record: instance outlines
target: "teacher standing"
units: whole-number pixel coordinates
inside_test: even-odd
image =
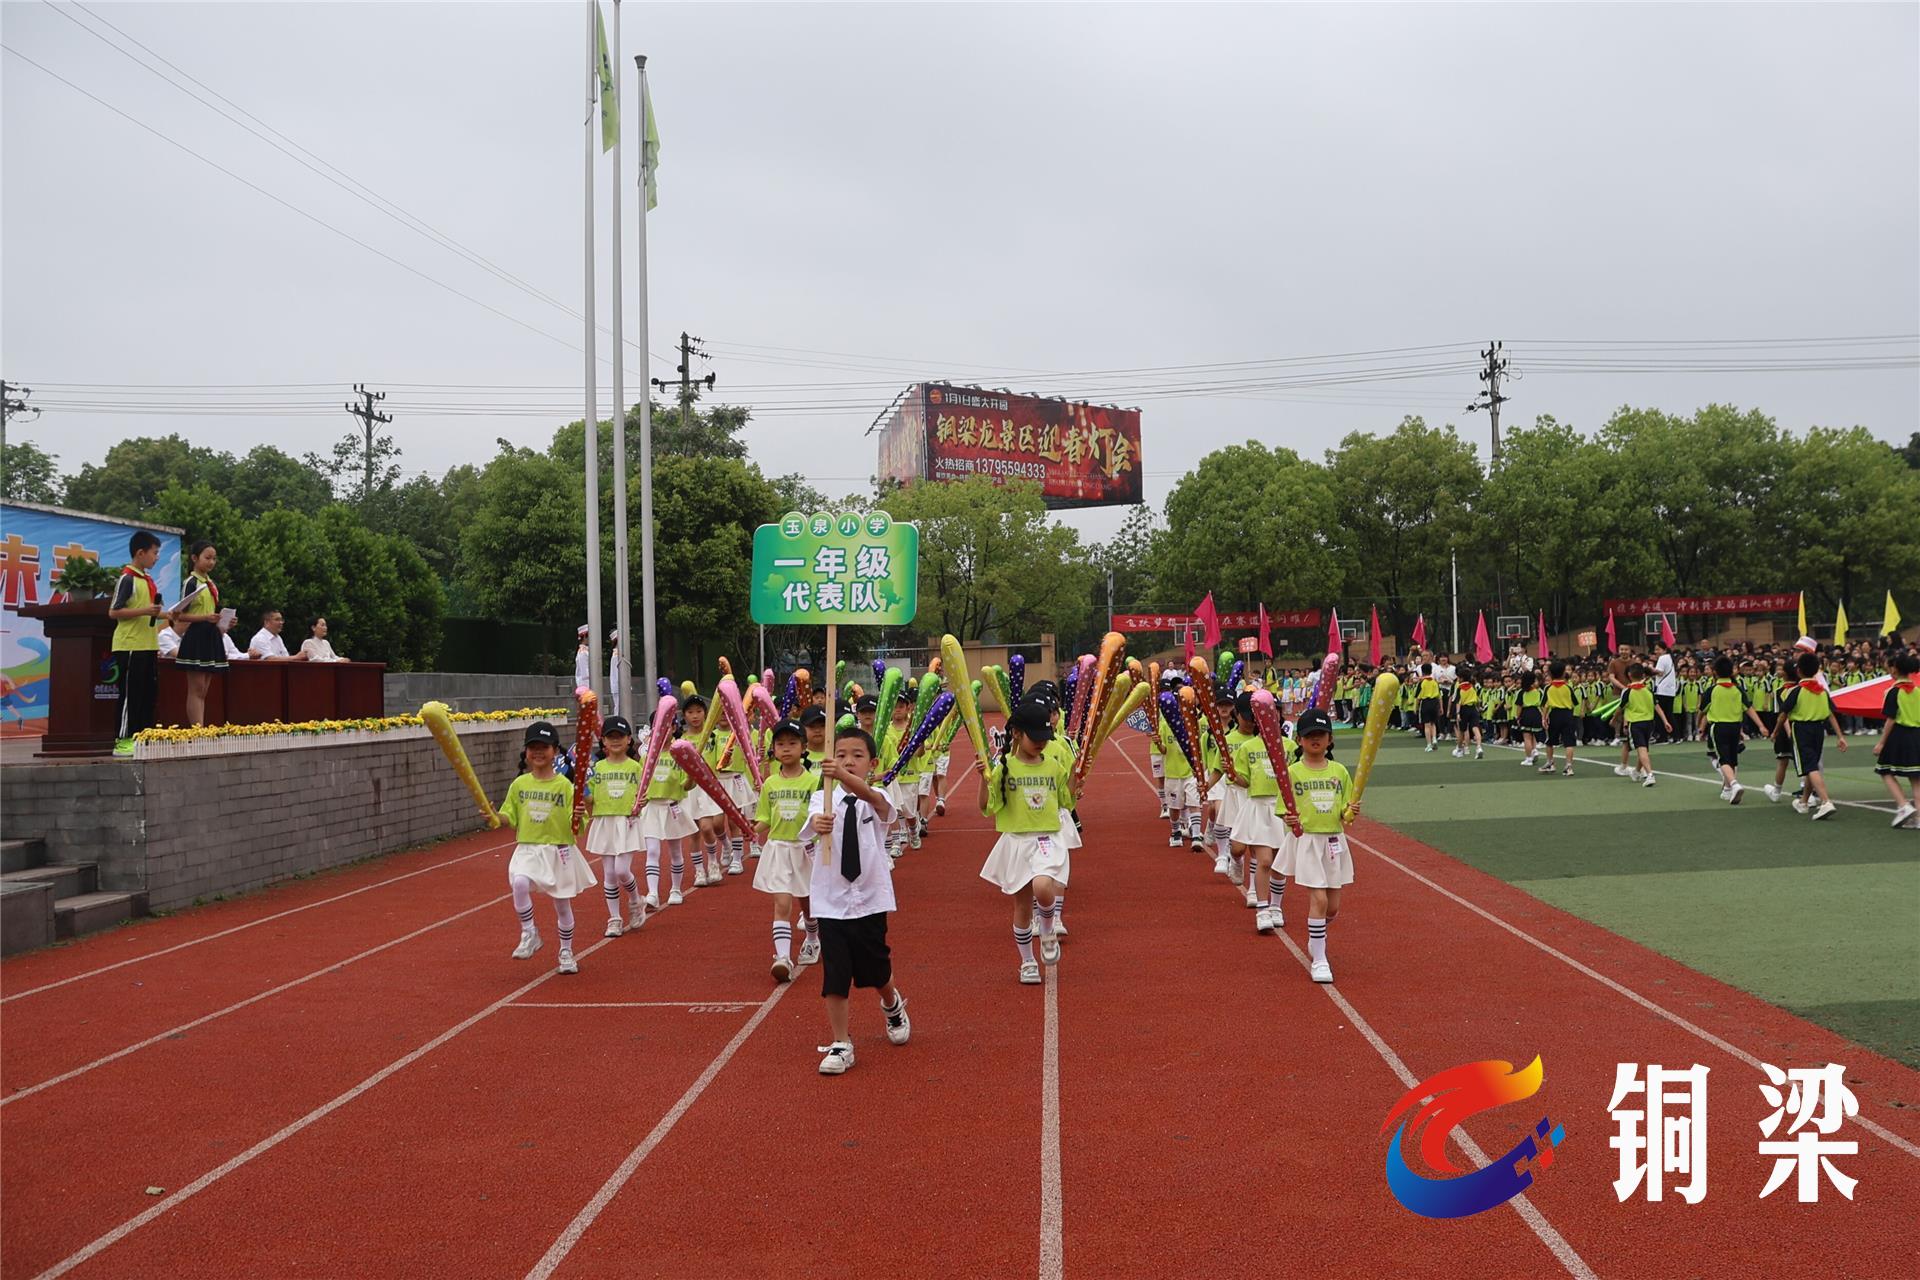
[[[175,663],[187,672],[186,715],[190,726],[204,726],[206,695],[214,674],[227,670],[228,660],[218,620],[220,610],[218,589],[210,576],[217,562],[217,550],[211,542],[203,540],[193,544],[189,552],[189,575],[184,582],[182,599],[171,614],[172,625],[182,636]]]

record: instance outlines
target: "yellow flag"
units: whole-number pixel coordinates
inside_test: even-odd
[[[643,81],[642,96],[643,129],[642,134],[642,166],[648,210],[656,208],[658,203],[657,194],[656,171],[659,164],[660,138],[650,98],[650,89]]]
[[[1797,618],[1799,635],[1804,636],[1809,635],[1806,611],[1805,593],[1803,591],[1799,593]]]
[[[1896,606],[1890,590],[1887,590],[1883,614],[1884,619],[1880,633],[1883,636],[1895,634],[1900,626],[1901,616]]]
[[[605,28],[600,8],[595,2],[595,21],[597,44],[597,63],[603,146],[603,152],[612,149],[619,137],[619,114],[617,82],[614,75]]]
[[[1837,608],[1833,644],[1838,645],[1844,645],[1847,639],[1848,621],[1844,603],[1840,603]]]

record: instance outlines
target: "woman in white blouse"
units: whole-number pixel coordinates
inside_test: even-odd
[[[308,661],[326,662],[347,661],[344,657],[336,653],[327,640],[328,626],[324,617],[314,619],[311,637],[303,642],[298,657]]]

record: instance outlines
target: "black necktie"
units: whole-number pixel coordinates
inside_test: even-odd
[[[840,870],[844,878],[849,881],[857,880],[861,871],[859,824],[857,813],[858,796],[848,795],[843,802],[846,807],[842,829]]]

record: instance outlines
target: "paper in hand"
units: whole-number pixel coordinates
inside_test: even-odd
[[[223,632],[229,631],[232,626],[237,619],[237,610],[233,608],[223,608],[220,612],[217,619],[217,626]]]

